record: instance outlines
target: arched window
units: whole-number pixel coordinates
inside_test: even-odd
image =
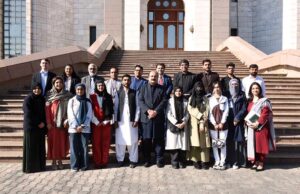
[[[150,0],[148,4],[148,49],[151,50],[160,49],[164,49],[183,50],[184,28],[184,4],[182,0]]]

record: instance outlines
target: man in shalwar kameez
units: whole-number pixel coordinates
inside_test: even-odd
[[[136,93],[136,91],[130,88],[131,79],[130,75],[126,74],[122,78],[122,86],[120,90],[115,97],[114,106],[115,116],[118,127],[116,129],[115,141],[116,143],[116,156],[119,166],[123,166],[124,162],[126,147],[129,153],[130,168],[135,168],[138,161],[138,122],[139,118],[140,110],[138,103],[138,99]]]

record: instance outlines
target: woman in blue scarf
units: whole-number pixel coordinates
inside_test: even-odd
[[[85,84],[80,83],[75,86],[76,96],[70,99],[68,103],[68,117],[69,127],[68,131],[70,136],[70,150],[71,170],[76,171],[81,170],[83,171],[88,169],[89,162],[88,159],[88,143],[90,136],[91,131],[90,124],[92,117],[92,109],[90,99],[86,98],[85,91]]]

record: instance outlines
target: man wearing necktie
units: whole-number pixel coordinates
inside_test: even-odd
[[[89,75],[84,77],[81,79],[81,83],[85,84],[86,88],[86,96],[88,99],[90,95],[93,94],[94,94],[95,87],[95,83],[98,79],[100,81],[101,79],[104,83],[104,78],[100,76],[97,75],[97,66],[95,64],[91,63],[88,67],[88,71]]]
[[[163,86],[166,92],[166,95],[169,99],[170,97],[171,92],[172,94],[173,86],[172,81],[170,76],[169,76],[164,73],[165,71],[165,64],[163,63],[160,63],[156,64],[156,70],[158,74],[158,84]]]
[[[50,64],[50,60],[46,58],[41,60],[40,65],[41,69],[40,72],[33,74],[32,79],[31,85],[33,86],[37,84],[41,84],[42,86],[42,93],[44,97],[48,91],[52,88],[52,79],[57,76],[56,75],[55,73],[48,71],[49,66]]]

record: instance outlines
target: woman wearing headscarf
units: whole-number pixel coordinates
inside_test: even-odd
[[[85,93],[86,89],[85,84],[80,83],[75,86],[76,95],[68,101],[68,115],[69,129],[68,129],[70,141],[70,160],[71,170],[76,172],[80,170],[84,171],[88,169],[89,165],[88,144],[91,132],[90,124],[93,116],[91,103],[89,99],[87,98]]]
[[[45,143],[46,127],[45,108],[44,110],[45,104],[45,100],[42,94],[42,86],[37,83],[32,86],[32,92],[24,99],[23,106],[24,118],[23,127],[24,131],[23,144],[23,172],[28,173],[39,172],[45,170],[46,162]]]
[[[172,167],[175,169],[182,168],[186,168],[186,150],[189,150],[189,144],[188,127],[189,115],[187,111],[188,101],[183,98],[183,90],[179,87],[174,87],[174,96],[169,99],[166,111],[167,115],[167,124],[166,141],[166,145],[165,149],[170,150]]]
[[[227,119],[229,110],[228,101],[227,97],[223,96],[222,93],[221,82],[217,81],[213,83],[213,93],[209,100],[210,111],[209,116],[209,123],[210,133],[212,140],[213,153],[215,161],[213,168],[217,170],[225,170],[226,168],[225,164],[226,156],[226,141],[228,130]]]
[[[262,88],[259,83],[253,82],[250,87],[249,94],[249,100],[247,110],[248,114],[245,118],[248,128],[247,139],[248,137],[247,144],[247,152],[248,158],[253,164],[252,169],[259,171],[264,171],[264,164],[266,156],[271,150],[276,150],[275,137],[275,132],[273,124],[273,120],[272,107],[270,100],[263,96]]]
[[[114,112],[113,111],[113,103],[111,95],[108,94],[104,81],[98,80],[95,84],[95,93],[90,96],[92,104],[94,116],[92,126],[93,133],[92,138],[92,142],[93,160],[96,168],[103,168],[107,165],[109,158],[109,154],[111,129],[111,125],[113,117]]]
[[[67,128],[67,107],[68,101],[71,97],[73,95],[64,89],[64,83],[62,77],[56,76],[58,77],[53,78],[52,83],[53,85],[51,90],[47,92],[46,99],[46,116],[48,132],[48,151],[47,158],[52,160],[52,166],[53,170],[59,169],[63,169],[62,161],[67,155],[69,150],[69,146]]]
[[[75,85],[81,82],[81,80],[77,75],[74,69],[73,65],[69,64],[68,63],[65,67],[64,72],[62,76],[62,77],[64,81],[65,89],[74,95],[75,95]]]
[[[237,79],[231,79],[229,82],[229,100],[228,98],[229,104],[229,113],[227,121],[228,121],[228,129],[227,146],[233,143],[234,146],[232,151],[227,151],[227,159],[229,155],[232,160],[233,169],[237,169],[240,167],[246,167],[246,161],[247,163],[246,154],[246,142],[245,138],[244,119],[247,113],[247,100],[245,95],[243,91],[241,91],[240,81]]]
[[[190,150],[187,155],[189,160],[193,160],[195,169],[203,169],[208,170],[208,164],[210,157],[210,152],[209,150],[211,146],[210,140],[210,136],[208,128],[208,122],[209,106],[207,97],[205,95],[205,89],[202,82],[196,82],[193,88],[191,97],[189,99],[188,111],[190,115],[191,128],[190,133]]]

